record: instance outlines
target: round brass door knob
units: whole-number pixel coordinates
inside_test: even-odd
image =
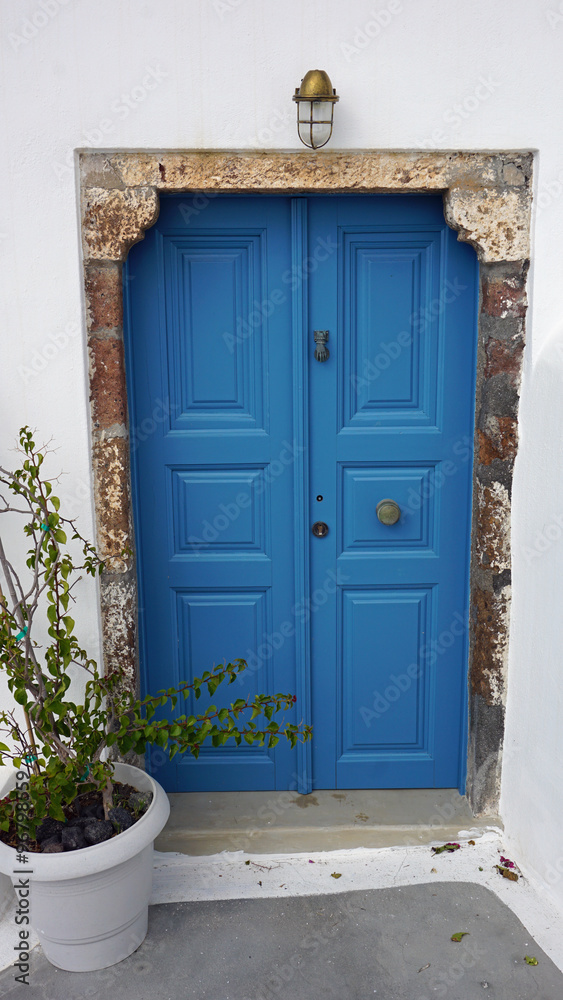
[[[401,516],[401,511],[399,505],[391,499],[383,499],[377,504],[376,513],[379,520],[382,524],[390,526],[398,522]]]
[[[312,529],[312,533],[317,537],[323,537],[328,534],[329,529],[327,523],[320,521],[318,521],[313,524]]]

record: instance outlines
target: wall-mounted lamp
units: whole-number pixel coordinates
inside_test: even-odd
[[[308,148],[319,149],[329,141],[332,133],[334,105],[339,99],[327,73],[320,70],[312,70],[307,72],[292,98],[297,104],[297,121],[299,138]]]

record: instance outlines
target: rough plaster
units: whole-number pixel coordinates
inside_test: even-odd
[[[322,191],[364,193],[442,191],[446,218],[461,239],[475,247],[481,266],[471,580],[468,793],[476,814],[494,812],[498,806],[507,678],[510,595],[510,515],[512,471],[517,447],[517,415],[524,333],[531,205],[532,156],[527,153],[328,152],[324,154],[188,152],[111,152],[80,155],[82,230],[89,343],[93,457],[98,545],[108,567],[101,584],[103,638],[106,669],[119,671],[128,688],[137,686],[136,601],[125,378],[122,344],[121,261],[157,218],[159,192]]]

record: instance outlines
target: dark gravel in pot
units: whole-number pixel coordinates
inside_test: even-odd
[[[113,822],[103,820],[89,820],[84,829],[84,837],[88,845],[91,845],[103,842],[113,837],[115,832]]]
[[[122,832],[132,826],[134,822],[134,819],[129,811],[122,807],[117,807],[109,810],[108,816],[117,832]]]

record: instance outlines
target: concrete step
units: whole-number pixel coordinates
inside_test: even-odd
[[[171,813],[168,823],[155,843],[156,850],[179,852],[193,856],[210,855],[223,851],[243,851],[261,854],[280,852],[300,852],[437,843],[455,840],[460,831],[478,831],[503,827],[498,816],[474,817],[465,798],[455,789],[361,790],[321,790],[305,796],[290,791],[198,793],[170,793]]]

